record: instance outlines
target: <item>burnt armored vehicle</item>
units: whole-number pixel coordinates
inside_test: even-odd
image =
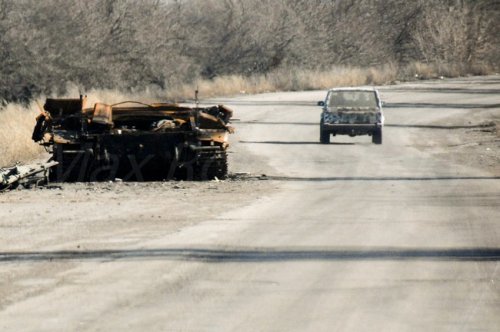
[[[51,170],[50,177],[52,181],[96,181],[120,179],[137,181],[150,180],[180,179],[195,180],[223,179],[227,177],[228,171],[227,157],[228,135],[234,131],[228,124],[233,112],[222,105],[204,108],[165,103],[149,104],[128,101],[112,105],[97,103],[90,107],[86,105],[86,96],[75,99],[47,99],[37,119],[32,138],[47,148],[58,165]]]
[[[318,105],[323,107],[320,122],[320,143],[325,144],[330,143],[331,136],[342,135],[348,135],[352,137],[360,135],[371,135],[373,144],[382,144],[382,130],[384,122],[384,116],[382,110],[382,103],[378,91],[372,88],[337,88],[328,91],[325,101],[318,102]]]

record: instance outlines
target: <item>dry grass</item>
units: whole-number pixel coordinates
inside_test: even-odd
[[[322,89],[343,86],[376,85],[383,84],[396,80],[398,71],[396,66],[392,65],[388,65],[380,67],[365,68],[351,67],[334,67],[327,70],[305,70],[281,69],[267,74],[255,75],[248,77],[237,75],[218,77],[212,80],[199,80],[191,84],[186,84],[170,88],[167,94],[167,98],[171,100],[181,100],[193,98],[196,87],[200,91],[200,95],[204,98],[248,93],[249,94],[283,91],[296,91]]]
[[[433,79],[443,77],[457,77],[469,75],[474,75],[478,76],[491,74],[495,72],[494,68],[486,64],[476,64],[472,65],[458,64],[444,64],[442,63],[432,64],[417,62],[415,62],[400,68],[398,76],[404,80],[415,78],[420,79]]]
[[[0,110],[0,167],[10,166],[18,162],[26,162],[40,157],[45,150],[31,140],[32,131],[35,124],[35,119],[38,113],[37,107],[34,103],[26,107],[16,104],[9,104]]]
[[[196,87],[200,92],[200,97],[205,98],[249,93],[250,94],[283,91],[295,91],[325,89],[335,87],[369,85],[382,85],[391,83],[399,80],[404,81],[418,79],[433,79],[443,77],[456,77],[470,75],[486,75],[494,72],[493,68],[482,64],[471,66],[460,64],[429,64],[417,62],[402,66],[390,64],[382,66],[365,68],[355,67],[334,67],[324,70],[306,70],[280,69],[267,74],[255,75],[248,77],[237,75],[218,77],[212,80],[199,80],[191,84],[187,84],[171,87],[166,94],[168,100],[179,101],[193,98]]]

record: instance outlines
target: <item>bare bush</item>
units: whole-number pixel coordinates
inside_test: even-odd
[[[489,2],[485,1],[472,2],[466,1],[447,2],[432,1],[432,6],[427,6],[423,11],[412,38],[418,53],[416,57],[426,63],[448,66],[448,75],[454,75],[458,72],[464,72],[456,67],[465,66],[469,68],[478,67],[485,68],[488,64],[498,64],[498,49],[494,51],[496,41],[498,41],[498,37],[491,33],[498,30],[498,21],[492,17],[490,10],[499,14],[498,8],[485,6]],[[456,69],[449,70],[450,66]]]
[[[0,100],[28,102],[40,94],[62,95],[71,81],[82,94],[92,89],[118,90],[135,93],[145,91],[177,95],[183,85],[210,78],[216,86],[221,76],[249,79],[252,87],[260,74],[274,76],[277,71],[285,78],[287,72],[312,72],[334,67],[403,67],[419,61],[423,76],[432,77],[435,73],[425,74],[424,65],[442,75],[483,74],[500,67],[500,30],[497,20],[500,15],[500,6],[497,0],[340,0],[333,1],[314,0],[142,0],[43,0],[0,0]],[[301,88],[293,74],[289,79],[272,84],[259,78],[258,85],[266,84],[292,89]],[[367,84],[390,80],[379,75],[392,70],[371,71]]]

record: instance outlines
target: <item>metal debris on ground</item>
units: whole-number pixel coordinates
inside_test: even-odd
[[[25,187],[29,187],[33,185],[39,185],[46,184],[48,179],[48,170],[52,167],[56,166],[58,163],[54,161],[50,161],[48,162],[24,165],[17,165],[12,167],[2,168],[0,170],[0,191],[3,191],[15,188],[22,184]]]

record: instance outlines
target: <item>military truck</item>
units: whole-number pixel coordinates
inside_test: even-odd
[[[207,107],[190,107],[172,103],[156,103],[150,104],[134,101],[126,101],[111,105],[100,103],[87,107],[87,97],[81,96],[74,99],[47,99],[36,121],[32,139],[47,148],[58,165],[51,169],[50,177],[51,181],[98,181],[119,179],[137,181],[181,179],[196,180],[225,179],[228,173],[227,151],[228,147],[228,136],[234,129],[228,125],[233,112],[228,108],[222,105]]]
[[[384,122],[384,116],[382,110],[382,103],[378,91],[372,88],[336,88],[329,90],[324,101],[319,101],[318,105],[323,107],[320,120],[320,143],[329,145],[331,136],[342,135],[348,135],[352,137],[360,135],[371,135],[373,144],[382,144],[382,130]]]

